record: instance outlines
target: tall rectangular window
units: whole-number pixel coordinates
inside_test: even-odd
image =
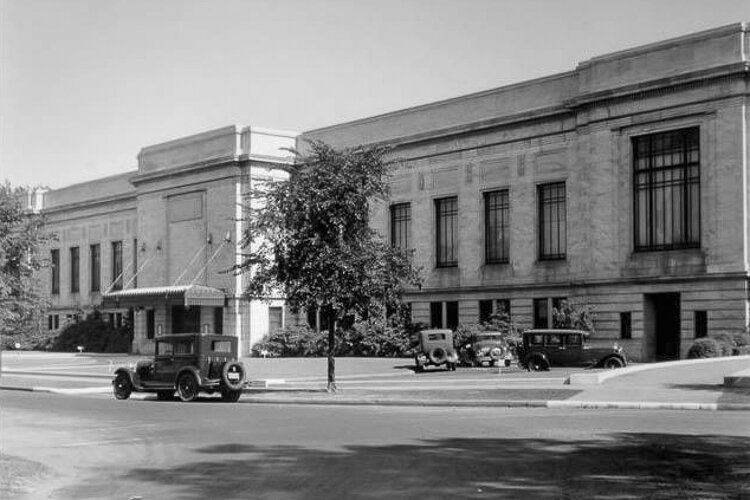
[[[450,301],[445,303],[446,309],[446,328],[454,330],[459,326],[459,303],[456,301]]]
[[[458,222],[458,214],[457,197],[452,197],[435,200],[436,222],[436,263],[437,267],[452,267],[457,266]]]
[[[283,309],[284,308],[280,307],[273,306],[268,308],[269,316],[269,333],[273,333],[283,328]]]
[[[631,312],[620,312],[620,339],[632,339],[632,317]]]
[[[133,241],[132,261],[133,267],[132,266],[133,272],[133,278],[132,287],[137,288],[138,258],[138,242],[137,238],[134,238]]]
[[[694,313],[694,330],[695,338],[700,338],[708,336],[708,320],[707,311],[703,310],[695,310]]]
[[[508,190],[502,190],[485,193],[484,197],[485,201],[485,261],[490,264],[495,263],[507,263],[509,259],[509,201]]]
[[[51,294],[55,295],[59,294],[60,290],[60,256],[59,249],[52,249],[50,257],[51,257]]]
[[[112,289],[118,290],[122,289],[123,283],[123,268],[122,241],[112,241],[112,258],[111,262],[112,278]]]
[[[546,260],[566,259],[566,195],[565,182],[558,182],[538,186],[538,204],[539,232],[538,237],[539,243],[539,260]]]
[[[147,339],[153,339],[155,335],[155,309],[148,309],[146,312],[146,335]]]
[[[534,299],[533,302],[533,328],[549,328],[549,304],[547,298],[542,298],[540,299]]]
[[[79,278],[80,272],[80,258],[79,247],[70,247],[70,293],[78,293],[80,288]]]
[[[411,207],[410,203],[401,203],[390,206],[391,238],[391,245],[404,251],[408,250],[410,246],[409,238],[411,222]]]
[[[689,128],[632,138],[634,177],[634,231],[636,251],[650,251],[700,247],[700,164],[699,127]]]
[[[430,324],[431,328],[443,328],[443,302],[430,302]]]
[[[479,300],[479,319],[480,323],[484,323],[490,321],[491,317],[493,314],[493,300]]]
[[[101,263],[100,244],[92,244],[90,247],[90,292],[96,292],[100,291],[101,275]]]

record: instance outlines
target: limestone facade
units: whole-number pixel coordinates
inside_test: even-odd
[[[682,357],[696,336],[743,331],[748,328],[748,255],[750,224],[748,217],[749,96],[750,42],[747,25],[737,24],[594,58],[569,72],[306,132],[300,139],[318,139],[340,147],[380,143],[393,144],[398,166],[391,176],[390,200],[373,210],[373,224],[388,238],[405,230],[416,264],[423,268],[424,286],[408,294],[414,320],[437,326],[479,322],[480,310],[509,304],[512,318],[520,327],[542,326],[556,297],[596,307],[596,338],[623,343],[633,358],[647,360]],[[490,228],[500,213],[506,224],[501,241],[507,252],[503,259],[492,253],[499,229]],[[563,198],[551,204],[545,194],[557,185]],[[397,220],[394,209],[409,207],[409,221]],[[454,207],[448,217],[442,212],[446,199]],[[549,235],[560,252],[548,253]],[[504,208],[487,206],[500,198]],[[551,228],[553,232],[540,236],[541,228]],[[443,260],[447,250],[456,262]]]

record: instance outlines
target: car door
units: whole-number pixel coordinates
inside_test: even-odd
[[[576,333],[574,334],[566,334],[562,335],[562,346],[559,353],[559,366],[581,366],[586,365],[582,342],[582,338],[581,334]]]
[[[154,382],[161,385],[174,383],[174,379],[176,374],[176,369],[174,357],[174,344],[171,342],[157,342],[154,364]]]
[[[556,333],[549,334],[545,334],[545,349],[551,366],[564,366],[565,362],[565,347],[563,343],[563,335]]]

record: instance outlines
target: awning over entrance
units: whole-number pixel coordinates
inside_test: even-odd
[[[146,307],[166,302],[174,305],[223,307],[225,305],[226,293],[220,289],[198,285],[183,285],[179,286],[150,287],[121,290],[102,294],[102,308],[109,308]]]

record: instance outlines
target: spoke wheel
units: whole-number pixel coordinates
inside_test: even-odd
[[[538,357],[534,357],[528,361],[528,367],[529,371],[541,371],[545,369],[545,365],[542,359]]]
[[[608,369],[613,369],[620,368],[624,366],[624,364],[621,359],[614,357],[612,357],[607,359],[604,363],[604,367]]]
[[[177,391],[181,400],[184,402],[191,402],[196,400],[198,395],[199,390],[198,383],[194,375],[190,373],[186,373],[179,377]]]

